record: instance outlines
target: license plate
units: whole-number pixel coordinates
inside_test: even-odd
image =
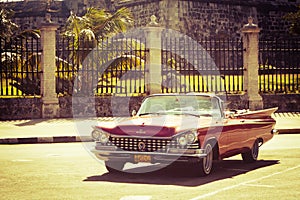
[[[134,155],[134,162],[138,162],[136,163],[141,162],[145,162],[150,163],[151,161],[151,156],[149,155]]]

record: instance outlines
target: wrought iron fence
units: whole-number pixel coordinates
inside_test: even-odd
[[[14,38],[0,38],[0,48],[1,57],[0,68],[1,72],[0,77],[0,96],[4,97],[5,96],[9,97],[28,96],[40,95],[40,75],[41,77],[40,58],[41,53],[40,50],[40,39],[35,38],[12,37]]]
[[[265,93],[299,93],[300,89],[300,42],[299,38],[291,38],[287,39],[279,39],[259,40],[259,84],[260,92]]]
[[[57,94],[69,94],[89,92],[93,95],[142,95],[146,93],[146,60],[148,52],[145,38],[100,38],[93,44],[83,41],[76,41],[72,38],[66,38],[58,37],[57,43],[56,59],[57,63],[56,80],[56,88]],[[243,45],[240,40],[220,39],[204,39],[193,43],[187,38],[176,38],[168,37],[162,39],[162,92],[166,93],[173,92],[222,92],[235,93],[243,91]],[[0,97],[11,97],[40,95],[41,68],[40,64],[41,48],[39,39],[31,38],[0,38],[1,56]],[[259,47],[259,80],[260,92],[298,93],[300,89],[300,39],[295,39],[260,40]]]
[[[141,38],[126,38],[121,37],[119,38],[100,38],[96,41],[91,42],[86,40],[75,41],[74,38],[59,38],[57,45],[57,91],[58,94],[77,94],[77,95],[89,93],[91,95],[118,95],[131,96],[144,94],[146,92],[145,83],[145,74],[146,52],[145,39]]]
[[[70,37],[61,37],[57,34],[56,45],[56,68],[57,66],[56,75],[56,90],[57,94],[71,95],[73,93],[74,87],[74,81],[77,75],[79,67],[79,62],[77,62],[76,57],[76,52],[77,54],[75,47],[75,42],[74,38]]]
[[[175,92],[222,92],[235,93],[243,91],[243,45],[240,40],[220,39],[212,39],[206,38],[196,42],[184,37],[174,38],[171,37],[163,39],[162,43],[162,64],[163,62],[162,74],[163,84],[162,89],[164,93]]]

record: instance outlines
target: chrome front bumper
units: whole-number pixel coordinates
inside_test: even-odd
[[[276,135],[280,134],[278,133],[280,132],[276,129],[272,129],[271,132],[271,134]]]
[[[92,150],[92,151],[98,159],[106,161],[114,161],[127,162],[136,163],[140,162],[159,163],[182,162],[192,162],[190,163],[198,162],[203,158],[207,156],[207,154],[205,154],[203,149],[186,149],[182,150],[178,149],[168,149],[167,153],[159,152],[150,152],[130,151],[126,151],[118,150],[114,147],[109,146],[111,147],[103,147],[95,149]],[[137,155],[143,159],[141,161],[137,161],[136,159]],[[150,161],[146,159],[151,158]]]

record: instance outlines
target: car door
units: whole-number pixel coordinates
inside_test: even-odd
[[[225,136],[226,134],[226,142],[227,140],[226,147],[226,153],[225,157],[234,156],[232,155],[239,154],[245,145],[245,143],[247,140],[248,132],[245,128],[245,120],[241,119],[228,119],[228,120],[227,124],[224,125],[223,132]]]

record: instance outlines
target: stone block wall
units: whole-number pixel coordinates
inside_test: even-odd
[[[76,117],[74,118],[89,117],[112,117],[110,116],[119,117],[130,116],[133,110],[138,110],[142,101],[145,97],[115,97],[111,96],[97,97],[85,98],[87,97],[76,97],[66,96],[59,98],[60,110],[60,116],[63,118]]]
[[[36,119],[41,118],[42,108],[42,102],[40,98],[0,98],[0,120],[7,120],[28,119]]]
[[[297,6],[300,4],[300,0],[253,0],[249,1],[233,0],[174,0],[66,0],[64,1],[56,1],[50,5],[50,8],[58,11],[52,13],[52,18],[53,22],[60,24],[61,28],[65,23],[71,10],[80,15],[86,9],[93,6],[107,9],[113,11],[121,7],[127,7],[131,10],[135,20],[135,27],[145,26],[149,21],[150,15],[156,15],[160,24],[165,27],[181,31],[195,39],[205,36],[236,37],[240,36],[239,30],[247,21],[248,16],[252,15],[259,26],[262,29],[261,36],[265,37],[270,36],[284,36],[288,35],[289,23],[282,18],[286,13],[297,10]],[[36,29],[43,20],[45,16],[47,6],[46,1],[37,1],[17,2],[13,2],[5,5],[8,7],[13,8],[16,12],[14,21],[24,29]]]
[[[276,107],[280,108],[277,110],[280,112],[299,112],[300,110],[300,94],[275,94],[277,95],[269,94],[264,94],[263,96],[262,94],[264,104],[266,108],[267,106],[268,108],[272,107]]]
[[[204,37],[221,37],[240,38],[240,29],[247,23],[247,19],[250,15],[255,19],[254,23],[258,24],[261,29],[262,27],[261,37],[275,36],[280,37],[288,36],[289,23],[282,18],[288,12],[296,11],[300,1],[276,0],[278,1],[256,0],[249,1],[227,0],[220,1],[214,0],[158,0],[152,0],[148,1],[142,0],[137,1],[115,1],[116,8],[124,6],[130,8],[136,20],[135,25],[136,27],[145,26],[151,15],[156,15],[158,19],[159,24],[164,27],[177,30],[184,34],[188,35],[194,39],[198,39]]]
[[[197,39],[204,37],[231,37],[240,38],[240,30],[243,25],[247,23],[247,19],[249,15],[256,15],[256,10],[252,7],[244,7],[232,4],[211,3],[200,1],[180,1],[180,12],[179,16],[180,26],[180,30],[185,31],[187,35],[191,36],[192,38]]]
[[[132,110],[138,110],[144,97],[110,97],[80,98],[81,97],[72,98],[71,96],[59,97],[60,111],[60,117],[64,118],[99,117],[109,117],[130,116]],[[6,99],[0,99],[0,120],[36,119],[41,118],[42,114],[41,112],[42,106],[41,98],[8,98]],[[262,94],[264,104],[264,108],[279,107],[278,112],[300,112],[300,94]],[[228,109],[243,109],[248,108],[248,103],[247,98],[243,95],[228,95],[228,99],[224,95],[222,96]]]
[[[122,7],[124,6],[129,8],[133,14],[135,27],[143,27],[147,25],[150,21],[150,16],[154,14],[160,19],[160,11],[161,7],[160,4],[160,0],[150,0],[146,2],[139,1],[131,2],[129,2],[125,4],[118,5],[117,8]]]

